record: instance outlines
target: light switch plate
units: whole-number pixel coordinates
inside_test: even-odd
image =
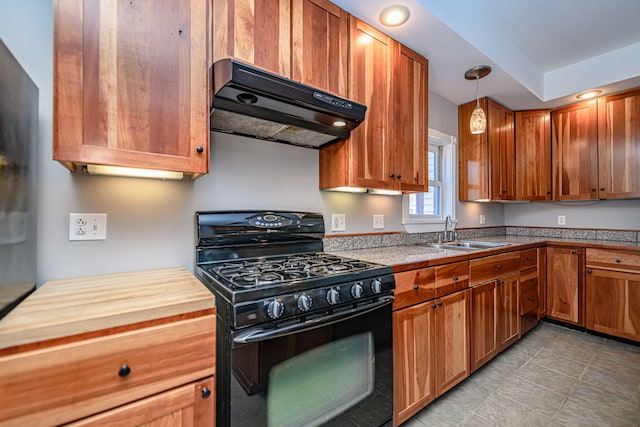
[[[558,218],[558,225],[566,225],[566,216],[564,215],[559,215]]]

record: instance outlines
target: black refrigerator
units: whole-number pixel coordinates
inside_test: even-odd
[[[37,171],[38,119],[38,89],[34,83],[1,39],[0,42],[0,319],[6,315],[36,288],[36,244],[37,188],[36,183]]]

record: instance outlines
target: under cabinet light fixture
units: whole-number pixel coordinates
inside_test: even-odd
[[[584,100],[591,99],[599,95],[602,91],[600,90],[589,90],[591,91],[586,91],[579,94],[576,97]]]
[[[185,175],[181,172],[160,170],[132,168],[115,166],[88,164],[83,170],[86,174],[93,175],[113,176],[124,177],[147,178],[167,180],[182,180]]]
[[[386,195],[394,196],[397,195],[402,195],[401,191],[394,190],[378,189],[369,189],[368,192],[369,194]]]
[[[476,79],[476,105],[472,113],[470,120],[470,128],[471,134],[480,134],[485,132],[487,120],[485,113],[480,106],[479,101],[479,80],[488,75],[491,71],[491,67],[486,65],[479,65],[470,69],[465,72],[465,79],[470,80]]]
[[[395,5],[384,8],[379,15],[379,21],[384,25],[390,27],[394,27],[399,26],[405,23],[409,19],[410,13],[409,9],[405,6],[401,5]]]

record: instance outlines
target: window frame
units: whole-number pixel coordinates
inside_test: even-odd
[[[402,195],[403,214],[402,223],[409,226],[408,228],[413,224],[444,224],[446,216],[450,215],[454,222],[456,221],[455,212],[455,203],[457,191],[457,137],[429,128],[428,135],[428,140],[429,146],[435,146],[440,148],[441,183],[440,188],[441,203],[439,215],[409,215],[409,208],[410,203],[409,199],[410,195]],[[429,181],[429,185],[432,185],[433,181]]]

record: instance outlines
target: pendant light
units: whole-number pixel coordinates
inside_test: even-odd
[[[491,71],[491,67],[486,65],[479,65],[481,66],[476,66],[466,71],[465,75],[465,79],[470,80],[476,79],[476,106],[473,111],[470,120],[470,128],[471,134],[480,134],[485,132],[487,119],[485,113],[480,106],[479,101],[479,80],[488,75]]]

